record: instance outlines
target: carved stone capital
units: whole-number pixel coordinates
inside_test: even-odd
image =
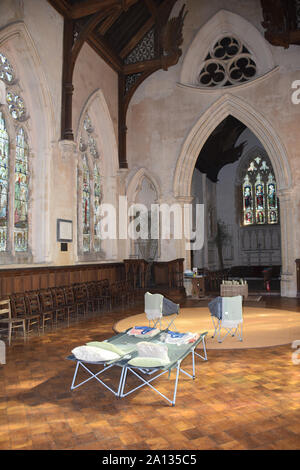
[[[63,160],[73,159],[77,157],[77,151],[75,142],[70,140],[60,140],[58,144],[59,146],[59,148],[60,154]]]

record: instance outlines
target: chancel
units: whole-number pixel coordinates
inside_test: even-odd
[[[6,360],[0,361],[0,449],[105,450],[298,449],[300,444],[299,373],[300,305],[300,102],[300,0],[97,0],[0,0],[0,344]],[[129,457],[118,457],[106,453],[102,464],[136,463]]]

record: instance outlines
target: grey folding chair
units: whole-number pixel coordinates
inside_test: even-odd
[[[225,338],[229,335],[234,336],[238,336],[238,338],[241,342],[243,339],[243,329],[242,331],[243,324],[242,303],[243,297],[240,295],[237,296],[229,297],[218,297],[212,301],[208,304],[211,314],[214,326],[214,333],[212,337],[218,336],[217,337],[219,343],[223,342]],[[221,339],[221,331],[223,329],[227,332]]]

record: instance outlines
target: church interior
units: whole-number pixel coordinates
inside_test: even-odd
[[[0,450],[294,450],[300,446],[300,0],[0,0]]]

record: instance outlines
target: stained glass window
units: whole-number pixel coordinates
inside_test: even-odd
[[[0,54],[0,79],[4,81],[7,84],[11,84],[14,80],[14,73],[12,68],[7,58],[1,53]]]
[[[28,222],[29,167],[29,147],[27,134],[23,127],[17,127],[17,121],[21,122],[27,119],[25,103],[17,91],[18,88],[15,73],[8,59],[4,54],[0,53],[0,79],[5,82],[7,91],[6,98],[9,114],[5,115],[0,112],[0,252],[5,252],[9,251],[11,246],[13,253],[24,252],[28,252],[28,233],[29,229]],[[5,121],[10,121],[9,134]],[[9,146],[10,142],[15,142],[15,146]],[[7,217],[10,212],[11,217]]]
[[[99,215],[99,207],[101,203],[101,183],[100,174],[97,166],[95,163],[94,170],[94,247],[95,251],[99,252],[101,248],[100,226]]]
[[[90,252],[90,174],[86,154],[83,157],[83,168],[82,173],[83,177],[82,186],[82,213],[83,235],[83,252]]]
[[[17,134],[16,141],[15,179],[15,193],[14,216],[14,241],[15,251],[23,252],[27,251],[28,243],[28,181],[29,177],[28,168],[29,148],[26,134],[23,128],[20,128]]]
[[[6,251],[7,247],[7,227],[8,199],[9,175],[9,138],[4,118],[2,113],[0,111],[0,252]]]
[[[267,157],[255,156],[257,157],[251,159],[247,165],[242,184],[243,212],[243,225],[246,226],[254,225],[275,224],[279,222],[278,202],[276,181],[273,173],[271,164]]]
[[[99,170],[99,155],[97,145],[97,140],[92,122],[88,113],[86,113],[83,120],[82,130],[79,141],[80,158],[82,159],[82,172],[79,173],[80,177],[79,182],[82,188],[81,195],[81,212],[82,216],[78,217],[83,221],[79,225],[79,229],[83,234],[82,246],[78,248],[84,253],[96,253],[101,251],[101,240],[99,216],[99,208],[102,196],[101,179],[101,174]]]
[[[9,110],[11,114],[14,119],[22,122],[22,121],[26,120],[26,110],[24,100],[17,94],[10,91],[7,94],[6,98]]]

